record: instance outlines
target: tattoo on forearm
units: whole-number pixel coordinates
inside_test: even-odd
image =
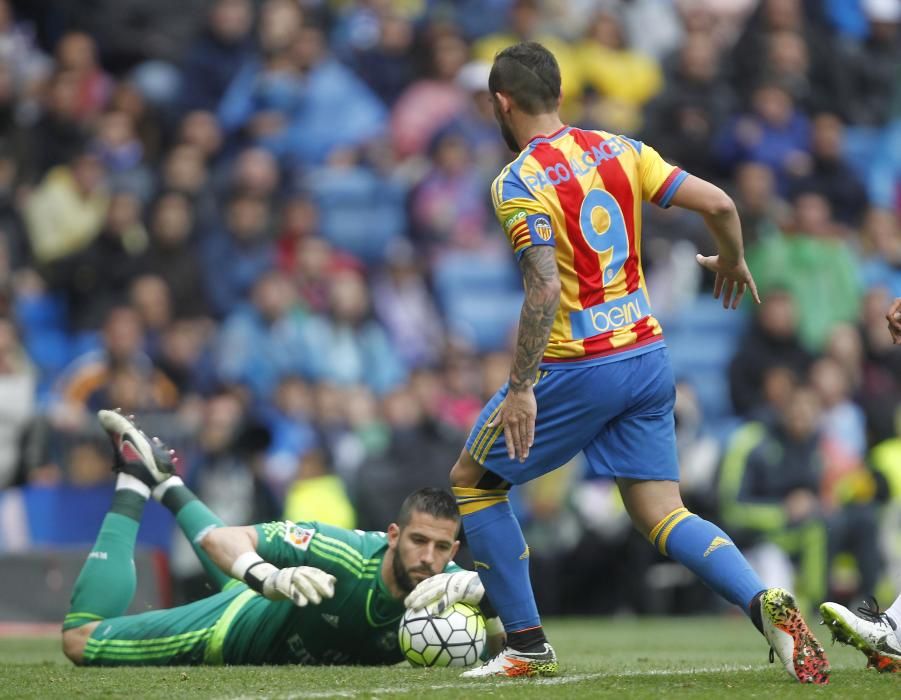
[[[546,348],[549,337],[559,305],[560,288],[555,249],[550,246],[533,246],[526,249],[520,261],[525,290],[525,299],[521,311],[517,343],[508,385],[514,390],[521,390],[533,383]]]

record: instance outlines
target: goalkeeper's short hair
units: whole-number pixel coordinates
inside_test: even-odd
[[[437,519],[445,519],[458,522],[460,518],[459,512],[454,497],[448,492],[439,488],[426,487],[412,493],[406,498],[401,506],[397,522],[403,528],[410,522],[413,512],[427,513]]]

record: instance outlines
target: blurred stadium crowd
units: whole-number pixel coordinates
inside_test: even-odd
[[[713,252],[700,218],[677,210],[647,211],[644,230],[645,272],[678,375],[677,429],[688,505],[720,519],[773,585],[789,578],[811,599],[869,593],[901,572],[901,349],[892,349],[882,316],[901,287],[901,3],[894,0],[132,0],[0,1],[0,546],[18,541],[11,497],[51,488],[109,485],[111,457],[92,412],[118,405],[177,448],[185,480],[230,524],[288,517],[382,530],[415,486],[442,484],[481,405],[506,379],[520,298],[519,275],[490,209],[489,184],[509,157],[496,129],[486,88],[489,64],[496,50],[521,39],[539,39],[555,52],[563,69],[564,117],[573,124],[641,137],[688,171],[721,184],[737,201],[763,306],[728,314],[718,307],[692,254]],[[585,481],[578,462],[520,490],[517,503],[532,550],[537,592],[545,613],[693,609],[706,600],[632,533],[611,483]],[[184,541],[175,540],[170,567],[187,592],[199,573]]]

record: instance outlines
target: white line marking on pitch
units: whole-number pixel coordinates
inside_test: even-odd
[[[716,667],[676,669],[671,670],[655,669],[644,671],[637,670],[609,673],[605,672],[565,675],[554,677],[515,681],[509,686],[514,688],[518,685],[536,685],[549,686],[566,685],[604,678],[614,678],[652,676],[681,676],[725,672],[744,672],[760,670],[752,666],[727,666]],[[362,690],[311,691],[271,696],[241,696],[234,700],[267,700],[271,698],[280,698],[284,700],[316,700],[328,698],[350,698],[386,695],[418,694],[428,691],[459,689],[474,689],[478,687],[478,682],[459,682],[427,685],[385,687]],[[494,690],[504,687],[504,683],[486,685],[486,689]]]

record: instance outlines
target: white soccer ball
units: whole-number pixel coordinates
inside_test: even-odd
[[[479,660],[485,645],[486,635],[485,621],[479,610],[465,603],[458,603],[437,615],[430,615],[424,610],[408,610],[401,621],[398,636],[401,650],[412,665],[430,667],[471,666]]]

